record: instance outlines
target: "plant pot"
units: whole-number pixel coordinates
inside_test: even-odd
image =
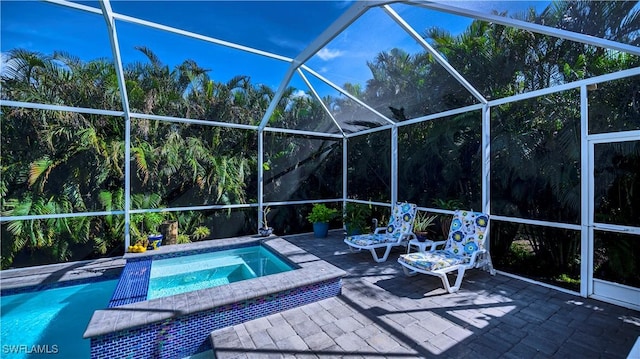
[[[328,222],[317,222],[313,223],[314,236],[317,238],[326,238],[328,234],[329,224]]]
[[[265,237],[270,236],[273,232],[273,228],[271,227],[262,227],[258,229],[258,232],[260,236]]]
[[[177,244],[178,230],[178,221],[168,221],[161,224],[161,232],[164,238],[164,245],[172,245]]]
[[[158,234],[154,235],[149,235],[148,237],[148,241],[149,243],[147,248],[150,249],[154,249],[161,246],[162,242],[163,236],[164,235]]]
[[[415,232],[416,237],[419,242],[424,242],[428,239],[427,236],[427,232],[423,232],[417,231],[419,232]]]

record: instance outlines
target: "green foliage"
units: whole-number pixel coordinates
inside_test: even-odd
[[[155,234],[159,234],[159,225],[163,222],[165,217],[163,213],[157,212],[149,212],[151,213],[135,214],[131,214],[131,228],[133,235],[140,236],[144,234],[148,235]]]
[[[311,212],[306,216],[307,220],[311,223],[327,223],[338,216],[338,209],[328,208],[325,204],[317,203],[313,205]]]
[[[418,211],[418,212],[414,221],[413,231],[414,233],[421,232],[427,232],[431,226],[435,226],[435,221],[439,216],[435,215],[428,216],[426,212]]]
[[[121,117],[4,106],[2,110],[2,171],[0,205],[3,216],[41,215],[124,210],[124,122]],[[496,214],[577,224],[580,211],[580,99],[577,91],[565,91],[491,108],[491,204]],[[131,124],[132,210],[199,205],[250,203],[257,200],[257,136],[254,131],[135,118]],[[466,30],[455,36],[440,29],[431,29],[422,35],[487,99],[494,99],[639,66],[638,56],[598,48],[483,21],[473,21]],[[252,83],[248,76],[236,76],[225,82],[214,81],[206,70],[190,59],[169,67],[150,48],[138,47],[147,61],[125,64],[124,75],[132,112],[257,126],[275,95],[269,87]],[[481,189],[481,112],[476,111],[403,127],[399,129],[399,196],[417,203],[428,203],[434,198],[447,200],[433,204],[440,208],[479,208]],[[105,59],[86,61],[67,53],[43,54],[23,49],[8,50],[0,86],[1,99],[123,111],[114,63]],[[373,76],[365,85],[345,84],[347,91],[387,116],[400,121],[477,103],[427,52],[410,54],[402,49],[391,49],[366,62]],[[124,233],[124,215],[114,215],[4,222],[2,228],[2,268],[10,267],[16,257],[27,258],[21,265],[93,258],[116,253],[121,249]],[[333,197],[341,191],[342,141],[284,134],[265,135],[265,196],[283,200]],[[521,15],[527,20],[638,46],[638,12],[635,2],[554,2],[539,15],[532,11]],[[389,201],[391,163],[388,155],[391,145],[389,130],[349,138],[348,185],[353,198]],[[640,128],[637,93],[640,87],[638,77],[598,84],[597,91],[589,90],[590,133]],[[269,126],[323,132],[329,122],[320,102],[289,87],[282,96],[269,119]],[[601,189],[602,212],[621,219],[638,218],[637,172],[630,172]],[[537,257],[545,259],[550,266],[574,266],[577,247],[571,240],[559,245],[548,232],[520,233],[530,238]],[[325,97],[323,102],[340,113],[354,129],[375,128],[379,123],[360,117],[358,105],[349,99]],[[211,213],[188,211],[167,213],[185,233],[193,233]],[[297,230],[290,223],[304,223],[302,214],[284,210],[276,219],[284,232]],[[133,215],[132,236],[154,229],[156,221]],[[518,229],[500,230],[500,252],[507,253]],[[606,254],[611,266],[621,266],[625,259],[613,249]],[[637,165],[638,151],[625,151],[629,169]],[[594,161],[601,162],[617,156],[611,152]]]
[[[564,273],[563,273],[556,278],[557,281],[565,283],[570,286],[576,289],[576,290],[579,289],[580,283],[580,279],[578,278],[573,278],[568,275]]]
[[[193,232],[191,236],[192,240],[198,241],[202,240],[206,238],[210,235],[210,232],[209,228],[202,226],[198,226]]]
[[[185,234],[178,234],[176,242],[176,244],[184,244],[191,243],[190,236]]]
[[[521,263],[527,261],[534,256],[532,252],[528,249],[526,245],[520,242],[512,243],[510,250],[513,261],[517,263]]]
[[[369,205],[356,203],[347,203],[344,210],[343,219],[345,225],[349,231],[354,231],[365,232],[368,226],[371,215],[371,208]]]

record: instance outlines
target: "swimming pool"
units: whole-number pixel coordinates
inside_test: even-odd
[[[150,276],[147,299],[159,298],[217,286],[288,271],[295,268],[259,244],[248,247],[232,249],[163,259],[154,259],[151,264]]]
[[[28,358],[57,356],[63,358],[81,357],[86,358],[90,356],[90,341],[83,338],[83,334],[89,321],[95,310],[105,308],[117,283],[116,279],[72,285],[61,287],[1,296],[1,355],[4,358]]]

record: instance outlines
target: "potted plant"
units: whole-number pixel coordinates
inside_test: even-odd
[[[148,231],[147,236],[149,249],[154,249],[161,245],[162,240],[163,236],[159,231],[159,227],[164,221],[164,214],[159,212],[154,212],[150,213],[145,213],[143,222],[146,227]]]
[[[427,216],[427,212],[418,212],[414,221],[413,231],[416,236],[419,242],[423,242],[427,240],[429,227],[435,225],[435,220],[437,219],[437,215]]]
[[[270,236],[273,232],[273,228],[269,227],[268,223],[267,216],[271,209],[267,206],[266,208],[265,206],[262,212],[262,225],[258,230],[260,236],[265,237]]]
[[[330,208],[323,204],[317,204],[317,203],[313,205],[312,211],[308,214],[307,219],[309,222],[313,224],[314,232],[314,236],[317,238],[324,238],[327,236],[329,227],[329,221],[335,218],[338,214],[338,210]]]
[[[164,214],[160,212],[149,212],[147,213],[135,214],[131,216],[132,228],[134,234],[138,239],[138,244],[144,245],[150,249],[154,249],[161,245],[163,235],[158,232],[160,226],[164,220]]]
[[[369,206],[361,204],[351,203],[346,203],[345,210],[343,216],[343,220],[347,234],[348,235],[356,235],[365,232],[368,223],[367,221],[371,214]]]

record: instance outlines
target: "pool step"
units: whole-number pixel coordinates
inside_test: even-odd
[[[231,266],[245,265],[245,261],[240,257],[234,256],[232,257],[224,257],[220,258],[210,257],[211,258],[203,257],[199,260],[195,260],[192,258],[186,257],[186,259],[181,258],[177,258],[158,260],[155,261],[151,269],[151,278],[156,278],[179,275],[185,274],[193,272]],[[179,260],[185,261],[182,264]]]
[[[149,285],[148,295],[148,299],[158,298],[212,287],[227,284],[238,281],[256,277],[255,273],[244,262],[235,264],[222,267],[198,270],[167,276],[151,278]]]

